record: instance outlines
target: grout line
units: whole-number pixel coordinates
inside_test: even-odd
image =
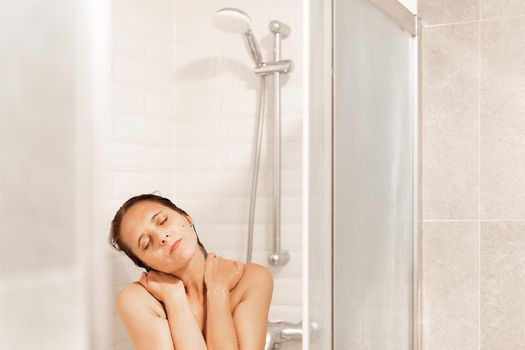
[[[431,25],[425,24],[424,25],[425,28],[429,28],[445,26],[450,25],[469,24],[476,23],[480,21],[477,19],[474,20],[462,21],[446,23],[434,24]]]
[[[525,17],[525,14],[522,15],[506,16],[492,17],[494,18],[479,19],[463,21],[445,23],[435,24],[431,24],[431,25],[423,23],[423,27],[428,28],[438,27],[443,26],[452,25],[467,24],[471,24],[479,22],[485,22],[501,20],[513,19],[518,18]]]
[[[452,219],[444,218],[442,219],[423,219],[422,222],[462,222],[469,221],[476,222],[480,220],[478,219]]]
[[[478,8],[480,21],[478,23],[478,124],[479,122],[478,129],[478,220],[479,218],[478,227],[478,349],[481,350],[481,22],[481,0],[479,0],[479,4]]]
[[[522,15],[503,16],[501,16],[490,18],[481,19],[481,14],[480,17],[480,22],[485,22],[501,20],[513,19],[523,17],[525,17],[525,14],[520,14]]]
[[[470,222],[468,221],[475,222],[525,222],[525,219],[506,219],[502,218],[504,219],[425,219],[421,221],[425,223],[432,222]]]

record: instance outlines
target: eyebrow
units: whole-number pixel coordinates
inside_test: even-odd
[[[138,241],[137,248],[140,249],[140,244],[141,240],[145,235],[145,233],[143,233],[139,236]],[[163,210],[162,208],[161,210],[157,212],[157,213],[153,215],[150,221],[153,222],[158,214],[160,214]]]

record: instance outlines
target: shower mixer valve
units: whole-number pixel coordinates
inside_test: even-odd
[[[303,333],[302,326],[302,322],[297,323],[293,323],[281,321],[275,322],[269,322],[267,330],[266,341],[265,346],[265,350],[272,350],[281,348],[282,343],[293,341],[301,341]]]

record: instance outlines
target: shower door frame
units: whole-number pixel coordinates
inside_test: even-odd
[[[333,348],[334,341],[333,290],[333,244],[334,240],[333,223],[333,165],[334,79],[334,0],[306,0],[303,21],[304,92],[303,107],[305,117],[303,124],[303,203],[302,207],[303,247],[303,350],[309,350],[311,345],[315,344],[315,348]],[[412,109],[413,123],[412,138],[413,162],[412,166],[413,186],[413,259],[412,350],[422,349],[421,312],[421,185],[421,96],[420,92],[421,60],[420,44],[421,40],[421,20],[397,0],[368,0],[375,6],[412,35]],[[332,243],[329,245],[323,245],[323,239]],[[331,259],[319,259],[328,255]]]

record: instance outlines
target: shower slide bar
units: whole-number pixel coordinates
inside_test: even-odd
[[[256,67],[255,72],[258,75],[265,75],[272,74],[274,86],[274,134],[274,143],[273,188],[273,197],[274,207],[273,224],[274,230],[273,251],[268,257],[269,263],[275,266],[284,265],[289,261],[289,252],[281,250],[281,92],[280,75],[288,73],[293,69],[293,62],[290,60],[281,61],[281,39],[286,38],[290,32],[290,28],[279,21],[273,20],[270,24],[270,29],[274,36],[274,62],[267,64],[263,63],[260,67]]]
[[[259,117],[257,129],[257,136],[250,205],[249,227],[247,255],[246,262],[251,262],[253,243],[253,229],[257,182],[257,177],[259,169],[259,165],[265,100],[265,77],[268,75],[273,75],[274,91],[274,127],[273,186],[273,251],[268,257],[268,262],[274,266],[285,265],[289,260],[289,253],[281,250],[281,234],[280,230],[281,226],[280,220],[281,178],[281,120],[280,75],[290,73],[293,69],[293,62],[290,60],[281,60],[281,39],[286,37],[290,34],[290,29],[287,25],[275,20],[270,23],[270,29],[274,35],[274,61],[266,63],[261,61],[254,69],[255,74],[260,77],[261,81],[260,87],[261,91],[261,96],[259,104]],[[246,35],[246,42],[252,52],[258,50],[251,36]]]
[[[273,251],[268,257],[269,264],[276,266],[286,264],[289,260],[289,253],[281,250],[280,216],[281,180],[281,133],[280,129],[281,119],[280,75],[290,73],[293,69],[293,62],[289,60],[281,60],[281,40],[289,35],[290,29],[287,25],[275,20],[270,22],[270,30],[274,35],[274,62],[263,63],[261,52],[251,28],[251,20],[247,14],[237,8],[223,8],[216,12],[214,18],[215,25],[226,32],[242,34],[247,48],[255,64],[254,73],[260,77],[260,95],[258,113],[258,120],[256,124],[256,146],[254,150],[254,162],[250,206],[246,262],[250,263],[252,258],[253,242],[253,233],[257,180],[259,168],[263,121],[266,96],[265,77],[273,74],[274,88],[274,157],[273,173],[274,183],[273,194],[274,210],[273,225],[274,237]]]

